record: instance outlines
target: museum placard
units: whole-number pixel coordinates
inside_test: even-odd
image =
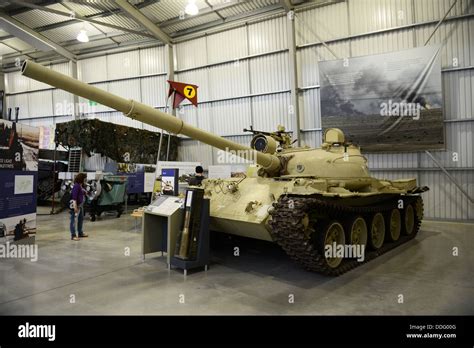
[[[39,129],[29,126],[0,119],[0,244],[27,239],[36,235],[36,195],[39,145]]]

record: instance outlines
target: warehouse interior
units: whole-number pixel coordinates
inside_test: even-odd
[[[210,231],[210,257],[205,269],[184,272],[168,266],[166,253],[145,254],[147,240],[144,207],[150,203],[150,195],[127,194],[117,214],[98,211],[96,222],[84,216],[84,230],[89,236],[77,242],[71,242],[69,206],[59,210],[66,181],[75,177],[64,175],[56,193],[36,207],[34,243],[38,248],[37,260],[3,257],[0,261],[0,314],[91,315],[189,314],[194,315],[234,314],[389,315],[474,315],[474,256],[470,249],[474,242],[474,138],[474,1],[467,0],[149,0],[81,1],[53,0],[11,1],[0,4],[0,39],[2,107],[3,119],[11,121],[14,112],[16,129],[39,129],[39,151],[48,150],[57,176],[59,152],[54,139],[60,128],[65,139],[70,139],[72,126],[59,125],[76,121],[80,128],[99,120],[131,130],[149,131],[139,136],[159,136],[160,141],[145,145],[157,151],[156,172],[160,161],[168,162],[171,145],[171,167],[187,162],[194,173],[194,162],[203,168],[206,178],[220,163],[221,150],[185,134],[176,134],[126,115],[121,111],[29,77],[25,61],[32,62],[128,100],[134,100],[236,144],[247,147],[255,136],[244,129],[272,132],[282,125],[300,147],[319,148],[327,142],[322,121],[321,62],[352,59],[432,46],[440,47],[439,54],[442,97],[442,147],[399,152],[395,143],[389,150],[364,153],[371,176],[382,181],[415,178],[423,199],[423,219],[417,237],[337,277],[311,272],[291,260],[280,246],[267,238],[252,239],[252,231],[225,221],[225,229],[240,231],[236,235]],[[101,145],[94,145],[79,169],[65,172],[106,172],[113,162],[101,155]],[[169,80],[197,87],[197,102],[187,94],[174,110],[169,91],[180,94],[168,84]],[[213,205],[211,197],[211,219],[216,218]],[[106,133],[96,133],[94,142]],[[71,163],[72,144],[67,155]],[[121,144],[113,143],[109,152]]]

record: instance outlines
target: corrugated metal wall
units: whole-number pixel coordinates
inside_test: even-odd
[[[176,79],[199,85],[199,108],[185,102],[176,114],[184,121],[241,143],[249,143],[251,136],[243,134],[242,129],[252,124],[256,129],[271,130],[281,123],[291,130],[289,85],[288,20],[286,15],[180,43],[174,46]],[[451,4],[453,0],[349,0],[296,13],[297,60],[302,144],[317,146],[321,143],[321,127],[319,89],[318,61],[334,59],[333,54],[322,45],[318,38],[325,40],[332,51],[340,58],[381,53],[422,46]],[[459,0],[444,23],[439,28],[429,43],[443,43],[442,61],[446,138],[446,151],[437,151],[432,154],[443,164],[470,195],[474,193],[473,157],[474,81],[474,6],[470,0]],[[139,100],[149,105],[163,109],[166,102],[166,61],[164,47],[155,47],[82,60],[78,64],[78,72],[81,79],[122,96]],[[417,177],[421,184],[432,188],[425,196],[426,215],[431,218],[467,220],[474,220],[474,207],[424,153],[369,154],[370,165],[375,176],[388,178]],[[18,72],[6,74],[8,106],[20,106],[20,118],[33,125],[51,124],[72,119],[63,106],[72,101],[71,95],[22,77]],[[180,160],[201,161],[206,166],[216,162],[216,150],[191,139],[183,139],[179,154]],[[157,129],[129,119],[120,114],[102,106],[90,105],[83,99],[86,117],[96,117],[108,121],[151,130]],[[59,71],[70,73],[69,64],[51,66]]]

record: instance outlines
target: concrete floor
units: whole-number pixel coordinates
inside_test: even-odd
[[[208,272],[192,272],[185,280],[182,273],[176,270],[168,271],[164,260],[157,256],[141,262],[140,256],[141,234],[134,232],[134,220],[127,214],[118,219],[109,216],[93,223],[87,220],[85,229],[91,238],[77,242],[70,242],[68,232],[68,215],[64,213],[54,216],[38,216],[38,233],[39,259],[35,264],[28,260],[0,259],[0,314],[232,314],[432,314],[474,314],[474,265],[474,225],[425,221],[417,238],[405,245],[340,277],[332,278],[304,271],[290,261],[276,245],[260,241],[220,238],[213,251],[213,261]],[[240,246],[240,257],[233,256],[233,246]],[[452,256],[452,247],[459,247],[459,257]],[[123,250],[129,246],[131,256],[125,256]],[[294,304],[288,301],[290,294],[294,295]],[[404,298],[404,303],[398,303],[400,293]],[[70,303],[71,295],[75,295],[75,303]],[[180,295],[184,295],[184,304],[180,303]]]

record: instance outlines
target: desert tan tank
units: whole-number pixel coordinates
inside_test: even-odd
[[[425,187],[418,187],[415,179],[391,180],[380,180],[370,176],[367,161],[357,146],[347,143],[341,130],[333,128],[324,131],[322,147],[318,148],[293,147],[290,135],[281,126],[276,132],[270,133],[252,131],[254,135],[250,146],[238,144],[185,123],[180,119],[133,100],[127,100],[27,60],[22,67],[22,73],[26,76],[121,111],[126,116],[163,129],[174,134],[182,134],[256,163],[244,177],[236,178],[203,180],[203,187],[211,202],[211,222],[213,230],[278,243],[291,258],[309,270],[331,275],[341,274],[415,237],[419,229],[423,215],[423,203],[419,194],[429,189]]]

